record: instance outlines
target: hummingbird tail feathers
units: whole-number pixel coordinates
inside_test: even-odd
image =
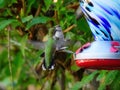
[[[46,64],[44,59],[42,66],[42,69],[45,70],[53,70],[55,67],[55,65],[53,61],[51,63],[47,68]]]

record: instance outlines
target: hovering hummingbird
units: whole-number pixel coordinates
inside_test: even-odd
[[[72,51],[68,50],[66,50],[67,46],[71,45],[72,41],[70,40],[66,40],[64,37],[64,35],[62,29],[60,25],[58,25],[54,26],[55,27],[49,29],[48,34],[48,40],[45,42],[31,41],[32,40],[28,41],[28,42],[33,45],[34,48],[37,49],[43,49],[44,51],[44,58],[42,66],[43,71],[44,70],[50,70],[54,69],[55,64],[54,63],[54,57],[57,50],[57,52],[61,51],[59,52],[63,51],[61,52],[73,53]]]
[[[54,32],[54,28],[50,28],[49,31],[48,35],[48,39],[45,45],[45,56],[42,67],[44,71],[45,70],[54,69],[54,65],[53,60],[54,62],[54,57],[56,49],[56,41],[53,37]]]
[[[54,69],[55,64],[54,63],[54,56],[56,51],[61,51],[69,53],[74,53],[72,51],[68,50],[65,49],[68,47],[66,47],[69,42],[69,40],[66,40],[64,37],[64,35],[62,29],[59,25],[57,25],[53,28],[49,29],[48,40],[45,45],[45,56],[44,61],[42,66],[43,70],[50,70]]]

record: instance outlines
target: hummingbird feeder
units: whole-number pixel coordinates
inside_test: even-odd
[[[90,28],[92,32],[95,39],[96,40],[92,42],[84,45],[76,51],[75,55],[75,59],[76,65],[83,68],[94,69],[114,70],[119,70],[120,68],[120,8],[120,0],[117,1],[117,2],[113,0],[80,0],[80,5],[81,9],[84,14]]]

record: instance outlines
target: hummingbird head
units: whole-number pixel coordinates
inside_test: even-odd
[[[57,25],[53,28],[55,28],[55,31],[61,31],[63,29],[59,26],[61,25]]]
[[[49,29],[49,37],[52,37],[56,40],[60,39],[64,39],[64,35],[62,29],[60,25],[58,25],[54,26],[54,27]]]
[[[54,33],[54,34],[53,38],[56,39],[64,39],[64,37],[62,29],[60,25],[57,25],[53,28],[55,28]]]

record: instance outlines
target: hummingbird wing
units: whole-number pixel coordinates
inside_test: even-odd
[[[42,42],[38,41],[28,40],[28,44],[31,44],[32,45],[34,49],[39,49],[37,50],[41,49],[45,49],[45,43],[47,42]]]

